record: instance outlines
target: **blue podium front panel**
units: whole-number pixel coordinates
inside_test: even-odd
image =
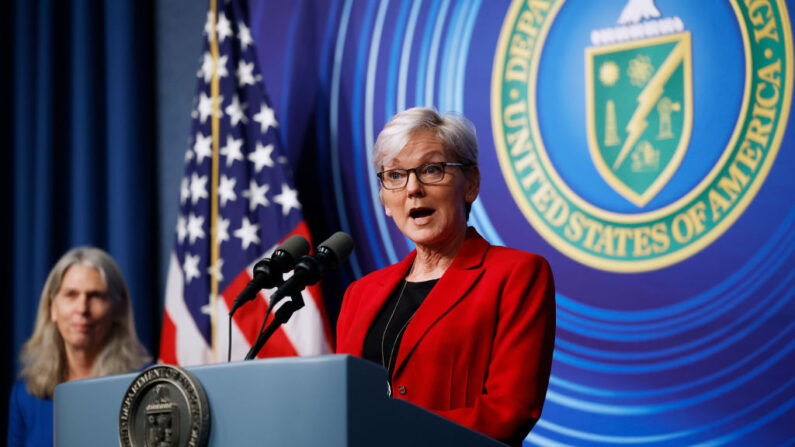
[[[329,355],[316,357],[284,358],[199,366],[187,368],[201,383],[209,401],[211,426],[208,446],[215,446],[366,446],[442,445],[495,446],[501,444],[404,401],[389,398],[386,394],[386,371],[378,366],[350,356]],[[137,374],[121,375],[70,382],[59,385],[55,391],[55,440],[57,446],[90,445],[118,445],[119,412],[123,396]]]

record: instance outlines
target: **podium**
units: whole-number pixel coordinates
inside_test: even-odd
[[[210,407],[210,423],[209,446],[427,446],[450,445],[473,446],[503,446],[505,445],[407,402],[387,397],[386,371],[373,363],[346,355],[327,355],[314,357],[294,357],[198,366],[185,368],[203,385]],[[125,393],[138,374],[132,373],[63,383],[57,386],[54,395],[54,416],[55,443],[57,447],[84,445],[119,446],[119,413]]]

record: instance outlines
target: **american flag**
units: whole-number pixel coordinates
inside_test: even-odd
[[[192,365],[225,360],[227,356],[228,311],[234,299],[250,280],[253,265],[263,257],[270,256],[276,246],[293,234],[300,234],[311,241],[286,160],[280,147],[277,121],[262,83],[251,32],[247,24],[245,7],[234,1],[211,1],[204,30],[204,47],[192,120],[191,143],[185,155],[185,172],[181,185],[179,214],[174,248],[169,266],[160,354],[160,362],[181,365]],[[306,306],[294,314],[289,322],[276,332],[260,353],[260,357],[321,354],[331,352],[330,332],[318,288],[311,287],[303,292]],[[267,290],[237,311],[232,324],[232,360],[241,360],[254,342],[266,310]]]

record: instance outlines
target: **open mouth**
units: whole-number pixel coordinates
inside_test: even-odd
[[[435,211],[435,209],[425,208],[415,208],[410,211],[410,217],[413,219],[418,219],[432,215]]]

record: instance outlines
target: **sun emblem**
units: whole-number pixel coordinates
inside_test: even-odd
[[[649,57],[639,54],[630,61],[627,73],[629,76],[632,84],[638,87],[642,86],[649,80],[652,75],[654,68],[651,64]]]
[[[615,84],[619,78],[620,72],[618,65],[612,61],[607,61],[600,66],[599,71],[599,79],[603,85],[607,86],[611,86]]]

